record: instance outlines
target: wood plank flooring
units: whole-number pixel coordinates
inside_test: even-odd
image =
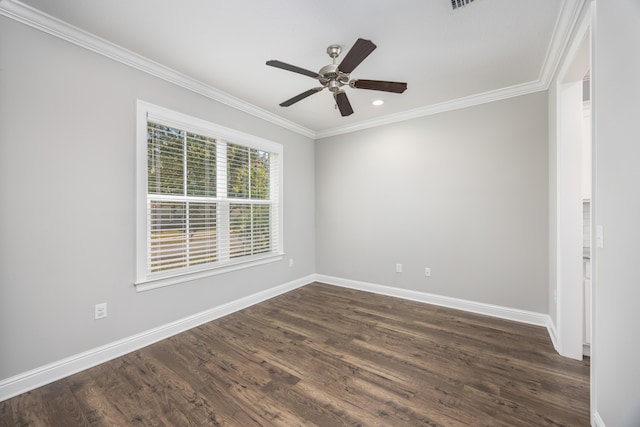
[[[56,382],[0,403],[0,426],[344,426],[589,426],[589,363],[562,358],[553,351],[546,329],[429,305],[321,284],[314,283]]]

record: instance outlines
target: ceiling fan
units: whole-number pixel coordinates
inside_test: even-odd
[[[310,89],[283,102],[279,106],[288,107],[326,88],[332,92],[337,106],[342,116],[348,116],[352,114],[353,110],[346,94],[340,87],[347,85],[353,88],[383,91],[397,93],[403,93],[407,87],[407,83],[374,80],[350,79],[350,74],[377,46],[369,40],[359,38],[342,60],[340,64],[336,64],[336,59],[343,49],[338,45],[330,45],[327,49],[327,54],[333,59],[332,63],[321,68],[318,73],[276,60],[270,60],[265,63],[267,65],[305,75],[317,79],[322,86]]]

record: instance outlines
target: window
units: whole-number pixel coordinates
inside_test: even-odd
[[[281,259],[281,173],[282,145],[139,101],[138,106],[137,163],[138,170],[137,223],[137,289],[144,290],[227,271]]]

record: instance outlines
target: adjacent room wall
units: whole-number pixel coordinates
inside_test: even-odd
[[[596,250],[595,286],[594,303],[593,371],[592,375],[595,411],[607,427],[640,426],[640,394],[638,390],[640,375],[637,358],[640,353],[640,336],[637,329],[640,324],[640,278],[639,273],[640,243],[640,228],[637,223],[640,216],[640,129],[638,125],[640,90],[640,3],[636,0],[597,1],[594,49],[595,66],[592,74],[595,128],[596,157],[596,190],[595,223],[604,226],[604,247]]]
[[[319,274],[424,292],[541,313],[548,313],[548,210],[547,93],[542,92],[319,140],[316,144],[316,266]],[[425,266],[433,269],[431,278],[424,277]],[[402,264],[403,273],[395,273],[396,262]]]
[[[29,27],[0,16],[0,223],[0,380],[118,340],[314,273],[314,141]],[[137,98],[284,144],[284,213],[285,259],[279,262],[137,294],[133,286],[135,258],[135,111]],[[94,321],[94,303],[108,302],[108,318]],[[295,258],[295,267],[288,267],[288,258]]]

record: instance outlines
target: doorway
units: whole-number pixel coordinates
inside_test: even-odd
[[[590,80],[591,48],[590,15],[584,19],[559,73],[557,82],[557,178],[556,221],[557,225],[556,240],[556,290],[557,350],[561,355],[576,359],[582,359],[586,343],[590,344],[591,308],[591,227],[593,199],[591,188],[593,170],[591,158],[591,101]]]

